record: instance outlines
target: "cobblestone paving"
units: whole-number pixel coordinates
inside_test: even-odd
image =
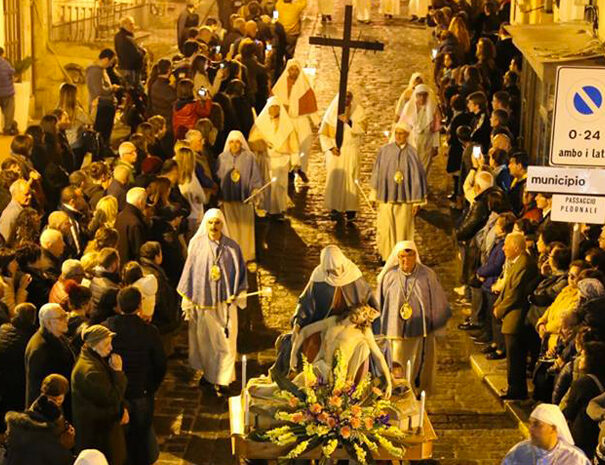
[[[522,437],[516,426],[505,414],[500,404],[472,372],[468,359],[473,348],[467,337],[454,327],[462,320],[460,313],[462,306],[452,291],[456,283],[456,251],[451,232],[451,219],[446,197],[449,186],[445,175],[443,157],[439,157],[434,164],[430,177],[431,194],[429,204],[417,220],[417,240],[423,262],[435,269],[450,296],[454,313],[444,337],[439,340],[439,365],[436,395],[428,399],[428,409],[439,438],[434,447],[434,462],[445,465],[498,464],[508,449]],[[273,286],[274,294],[270,301],[251,301],[245,314],[241,315],[239,351],[248,354],[252,373],[264,373],[273,359],[272,345],[276,334],[286,329],[298,296],[318,262],[321,247],[335,242],[360,266],[369,280],[375,282],[378,266],[375,248],[374,214],[364,204],[354,228],[336,225],[329,221],[323,206],[323,187],[325,179],[322,157],[316,144],[310,162],[310,186],[292,194],[294,206],[288,213],[289,222],[282,224],[260,225],[257,236],[267,241],[268,249],[260,259],[257,274],[249,279],[252,286]],[[413,71],[420,70],[430,74],[429,49],[430,32],[403,20],[394,20],[385,25],[376,8],[374,12],[375,22],[368,26],[354,25],[353,37],[385,42],[385,53],[357,52],[354,56],[350,73],[350,87],[360,94],[368,115],[369,131],[364,140],[361,182],[367,185],[376,151],[385,141],[384,130],[390,129],[394,104]],[[229,423],[225,402],[204,398],[197,387],[197,377],[188,367],[183,357],[171,361],[168,378],[162,387],[156,403],[156,427],[162,441],[161,464],[226,464],[234,462],[230,454]],[[309,47],[307,37],[311,34],[341,35],[342,21],[336,21],[334,26],[323,28],[310,11],[297,50],[297,56],[304,65],[318,69],[315,85],[320,108],[326,108],[337,91],[337,62],[331,48]],[[341,6],[334,18],[343,18]],[[185,338],[183,334],[180,349],[184,351]]]

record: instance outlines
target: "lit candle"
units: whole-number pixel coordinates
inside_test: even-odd
[[[412,384],[411,377],[411,360],[408,360],[406,366],[406,378],[409,383],[410,383],[410,388]]]
[[[421,405],[420,406],[419,428],[420,429],[424,428],[423,427],[424,418],[425,410],[426,394],[424,390],[421,392],[420,401]]]
[[[242,368],[241,366],[242,372],[242,390],[245,390],[247,378],[246,379],[247,373],[247,359],[246,355],[242,355]]]

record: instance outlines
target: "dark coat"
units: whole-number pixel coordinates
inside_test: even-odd
[[[25,266],[22,271],[31,275],[32,280],[27,288],[28,294],[28,302],[33,303],[39,310],[43,304],[49,303],[49,297],[50,291],[57,278],[48,273],[39,269],[28,266]]]
[[[501,334],[518,334],[522,329],[526,314],[528,305],[528,297],[535,287],[540,275],[535,260],[524,251],[512,265],[510,269],[502,291],[494,304],[495,317],[502,322]]]
[[[154,233],[154,239],[160,243],[163,257],[162,267],[165,271],[171,286],[176,289],[186,260],[178,236],[178,231],[168,222],[160,218],[154,225],[153,231]]]
[[[488,153],[491,143],[491,129],[489,116],[485,113],[480,113],[473,116],[473,122],[472,127],[471,140],[475,143],[481,145],[482,149],[482,153]]]
[[[127,381],[125,373],[112,370],[106,360],[102,359],[97,353],[85,345],[82,350],[74,368],[71,378],[71,383],[73,402],[73,416],[76,433],[76,448],[78,452],[84,449],[97,449],[103,452],[111,465],[123,465],[126,460],[126,449],[124,429],[120,423],[125,408],[124,397]]]
[[[32,337],[27,344],[25,355],[26,386],[26,405],[29,406],[40,394],[40,389],[44,378],[51,374],[59,374],[69,379],[74,365],[75,359],[74,354],[69,345],[68,340],[64,337],[58,338],[54,336],[44,328],[40,328]],[[65,406],[66,410],[69,414],[69,404],[67,397]]]
[[[460,112],[453,117],[447,129],[448,156],[447,165],[447,173],[455,173],[461,170],[462,155],[464,148],[456,136],[456,132],[459,127],[465,125],[470,125],[472,120],[471,114],[467,112]]]
[[[20,412],[12,411],[6,414],[6,421],[8,425],[7,444],[7,453],[5,465],[24,465],[28,464],[43,465],[71,465],[74,459],[73,454],[60,443],[60,432],[57,423],[53,421],[47,421],[32,411]]]
[[[473,238],[478,231],[485,225],[489,216],[489,211],[487,203],[487,194],[490,190],[488,189],[476,196],[474,200],[456,231],[456,239],[459,241],[468,241]]]
[[[129,261],[134,260],[138,257],[141,246],[146,242],[148,233],[148,227],[141,211],[136,207],[127,203],[123,210],[119,213],[116,219],[115,226],[119,234],[118,246],[118,250],[120,257],[120,263],[124,264]]]
[[[143,65],[143,58],[145,54],[144,49],[135,42],[133,34],[122,27],[114,37],[114,47],[118,57],[120,69],[138,71],[142,69]]]
[[[154,325],[145,322],[136,314],[122,314],[111,317],[103,324],[116,333],[112,344],[115,352],[123,358],[123,368],[128,380],[125,396],[128,399],[136,399],[153,395],[160,385],[166,372],[166,358],[158,330]]]
[[[118,202],[118,211],[122,211],[126,204],[126,197],[129,186],[121,183],[115,179],[113,179],[107,189],[107,195],[110,195],[116,198]]]
[[[528,323],[533,327],[535,327],[539,318],[543,315],[546,310],[554,301],[556,297],[568,284],[568,278],[566,272],[565,274],[555,275],[551,275],[546,277],[540,281],[533,293],[529,296],[530,308],[528,312],[527,319]]]
[[[152,323],[156,326],[161,334],[169,333],[177,329],[180,323],[180,297],[176,291],[175,287],[172,286],[166,273],[162,267],[145,259],[141,259],[141,264],[144,274],[152,274],[156,277],[158,284],[158,290],[156,294],[156,303],[153,315]]]
[[[116,305],[120,282],[119,275],[105,270],[102,268],[98,267],[93,270],[94,275],[91,281],[90,287],[91,295],[91,305],[90,310],[91,320],[91,324],[98,324],[114,313],[114,309]]]
[[[106,195],[105,189],[101,185],[97,184],[92,184],[87,186],[82,190],[86,198],[91,209],[94,211],[99,200]]]
[[[481,286],[484,291],[491,292],[491,286],[496,282],[502,271],[505,261],[505,257],[503,249],[504,239],[499,237],[495,242],[484,265],[477,269],[476,274],[484,278],[485,278]]]
[[[598,423],[590,418],[586,412],[586,408],[591,400],[603,392],[592,377],[588,375],[583,375],[571,384],[566,406],[562,411],[570,426],[570,430],[576,446],[583,450],[589,459],[593,458],[598,441],[599,431],[599,427]],[[605,379],[600,379],[597,377],[602,386],[605,384]]]
[[[168,126],[171,127],[172,121],[173,106],[177,99],[175,88],[170,85],[170,80],[163,77],[158,77],[151,86],[150,93],[151,115],[160,115],[164,117]]]
[[[24,319],[17,316],[13,318],[11,322],[3,324],[0,328],[0,378],[2,381],[0,384],[0,416],[2,416],[0,423],[2,423],[4,415],[8,410],[15,410],[20,411],[25,409],[25,394],[26,390],[24,356],[28,342],[35,331],[35,327],[29,322]]]
[[[523,209],[523,191],[525,190],[526,180],[527,179],[523,179],[512,184],[508,195],[514,213],[518,216]]]

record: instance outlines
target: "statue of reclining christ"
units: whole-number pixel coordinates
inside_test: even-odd
[[[293,346],[290,359],[290,367],[292,371],[297,372],[298,353],[305,339],[316,333],[321,333],[321,344],[316,357],[311,363],[315,370],[316,374],[331,380],[333,373],[332,369],[336,352],[339,351],[347,367],[347,380],[356,380],[358,371],[363,368],[371,355],[385,377],[386,381],[385,397],[390,398],[392,391],[392,381],[390,371],[386,361],[376,342],[371,329],[372,322],[379,316],[379,311],[367,305],[360,305],[343,315],[333,316],[306,326],[297,334]],[[278,388],[275,383],[267,384],[258,379],[250,382],[249,386],[250,394],[254,397],[270,397]],[[304,373],[300,373],[292,381],[299,387],[304,385]]]

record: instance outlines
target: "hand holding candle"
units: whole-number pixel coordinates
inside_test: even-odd
[[[259,189],[254,192],[247,198],[242,202],[244,203],[248,203],[249,201],[260,193],[268,187],[273,183],[277,181],[277,177],[273,177],[272,179],[265,184]]]

